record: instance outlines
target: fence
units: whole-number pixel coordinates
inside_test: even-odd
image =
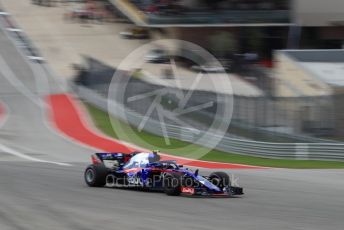
[[[344,107],[342,102],[344,99],[344,95],[335,95],[312,97],[274,97],[270,95],[265,95],[253,97],[237,95],[233,95],[233,112],[229,131],[232,136],[258,141],[269,142],[337,142],[344,139]],[[116,70],[92,58],[86,58],[86,67],[76,80],[80,84],[92,89],[103,95],[108,95],[110,83]],[[123,93],[125,98],[136,95],[149,93],[163,87],[135,78],[130,78],[130,82],[124,86],[125,90]],[[189,100],[188,106],[193,106],[203,104],[212,101],[219,102],[227,95],[221,95],[199,90],[194,90]],[[214,119],[214,111],[209,108],[193,112],[191,116],[184,118],[197,123],[198,128],[203,125],[205,121]],[[135,102],[126,103],[124,99],[125,106],[141,114],[145,114],[147,110],[152,103],[152,98],[149,97]],[[177,103],[179,99],[174,96],[180,94],[182,90],[185,96],[184,90],[170,87],[166,90],[170,93],[163,96],[163,100]],[[223,107],[224,104],[215,104]]]
[[[232,138],[228,136],[224,136],[216,147],[216,149],[226,152],[236,153],[246,155],[272,158],[295,159],[330,160],[337,160],[344,161],[344,144],[336,143],[278,143],[262,142]],[[113,116],[120,119],[125,119],[130,124],[135,127],[139,125],[143,118],[143,116],[135,112],[126,109],[120,104],[114,101],[108,102],[106,98],[90,89],[82,86],[74,86],[76,92],[80,98],[93,105],[103,110],[108,112]],[[171,138],[192,142],[196,136],[192,130],[173,125],[167,125],[167,135]],[[160,125],[160,123],[154,120],[148,119],[147,123],[144,127],[144,131],[161,136],[163,135]],[[216,134],[202,131],[199,135],[205,135],[209,137],[209,139],[213,139]],[[209,147],[209,143],[205,142],[201,144],[206,147]],[[116,108],[108,111],[108,103],[112,108]]]

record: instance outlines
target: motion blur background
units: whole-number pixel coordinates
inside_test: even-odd
[[[320,141],[309,137],[321,138],[327,140],[342,140],[344,124],[342,106],[343,69],[344,53],[342,49],[344,42],[344,18],[342,11],[344,4],[341,0],[333,0],[329,2],[304,0],[296,1],[279,0],[263,1],[227,1],[223,0],[213,1],[200,0],[158,1],[130,0],[132,1],[104,1],[108,9],[111,9],[116,17],[124,18],[132,23],[149,31],[150,39],[170,38],[190,41],[206,49],[219,59],[224,66],[228,66],[227,73],[239,82],[234,84],[234,112],[231,132],[244,138],[267,141],[303,141],[307,140]],[[100,87],[100,81],[94,80],[87,86],[106,94],[108,89],[106,82]],[[180,64],[186,71],[190,68],[190,64],[180,60]],[[183,49],[176,44],[174,52],[182,55]],[[271,138],[271,133],[283,134],[284,138]],[[97,71],[93,67],[90,71]]]
[[[85,1],[21,0],[22,4],[4,0],[3,5],[15,16],[17,21],[49,62],[55,72],[65,80],[83,100],[103,110],[107,109],[106,104],[110,82],[120,62],[131,52],[146,43],[160,39],[177,39],[167,47],[156,47],[145,57],[146,65],[140,69],[133,69],[125,74],[135,76],[127,87],[126,97],[149,92],[160,87],[170,88],[170,94],[164,96],[163,101],[179,103],[173,91],[179,90],[171,84],[176,78],[182,82],[184,90],[190,90],[191,84],[199,71],[210,73],[212,80],[221,84],[221,77],[225,71],[232,83],[233,92],[217,92],[205,83],[199,85],[192,89],[193,95],[190,99],[189,105],[205,103],[217,94],[234,98],[232,121],[225,137],[239,140],[280,143],[342,143],[344,136],[343,98],[344,74],[344,2],[340,0],[319,1],[309,0],[290,1],[286,0],[92,0]],[[181,118],[185,122],[191,124],[193,128],[205,131],[216,110],[210,108],[194,112]],[[137,103],[116,102],[122,103],[126,111],[135,113],[136,118],[128,121],[132,126],[138,126],[138,117],[144,117],[154,98],[147,98]],[[219,60],[223,69],[212,63],[203,63],[198,58],[198,50],[187,51],[178,40],[183,40],[194,43],[207,50]],[[185,129],[170,119],[165,119],[166,124],[183,131],[169,133],[175,138],[193,142],[197,137],[190,130]],[[172,74],[169,60],[172,56],[179,70],[179,75]],[[161,135],[161,130],[145,126],[145,131]],[[149,120],[158,121],[158,114],[153,113]],[[173,108],[162,106],[166,110],[173,113]],[[181,57],[190,56],[196,63]],[[235,148],[234,152],[247,153]],[[290,152],[295,152],[295,146],[292,146]],[[29,6],[30,12],[25,12]],[[226,148],[221,150],[234,150]]]

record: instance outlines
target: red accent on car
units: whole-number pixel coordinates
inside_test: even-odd
[[[195,193],[195,189],[191,187],[182,187],[181,190],[182,193],[192,194],[191,195]]]
[[[93,164],[101,164],[101,160],[97,157],[95,155],[91,155],[91,159]]]
[[[133,168],[131,169],[124,169],[123,171],[126,173],[138,172],[142,170],[144,168]]]

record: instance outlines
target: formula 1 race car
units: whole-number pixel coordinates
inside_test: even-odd
[[[140,188],[146,190],[158,190],[163,191],[168,195],[172,196],[185,195],[202,196],[225,197],[229,197],[243,194],[243,188],[231,186],[230,178],[225,172],[216,172],[212,173],[208,176],[203,176],[199,175],[198,170],[192,171],[185,168],[181,165],[176,164],[176,161],[160,161],[160,156],[155,152],[151,153],[135,152],[130,154],[116,153],[97,153],[92,156],[92,164],[87,167],[84,174],[86,184],[91,187],[119,187]]]

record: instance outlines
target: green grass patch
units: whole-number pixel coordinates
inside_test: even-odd
[[[259,166],[302,169],[319,169],[340,168],[344,168],[344,162],[330,161],[302,160],[271,159],[259,157],[255,157],[229,153],[217,150],[211,150],[204,147],[174,139],[170,139],[170,145],[165,144],[164,138],[150,133],[137,131],[136,129],[125,123],[113,117],[110,118],[107,113],[91,105],[86,103],[86,106],[95,124],[102,132],[111,137],[129,142],[137,145],[143,148],[147,148],[149,149],[154,146],[163,152],[173,155],[181,156],[185,156],[185,153],[179,151],[178,149],[186,146],[191,150],[210,151],[199,160],[203,160],[219,162],[245,164]],[[118,134],[114,131],[111,121],[120,125],[123,131],[127,130],[129,134],[128,136],[119,138]],[[140,141],[137,137],[139,137]]]

